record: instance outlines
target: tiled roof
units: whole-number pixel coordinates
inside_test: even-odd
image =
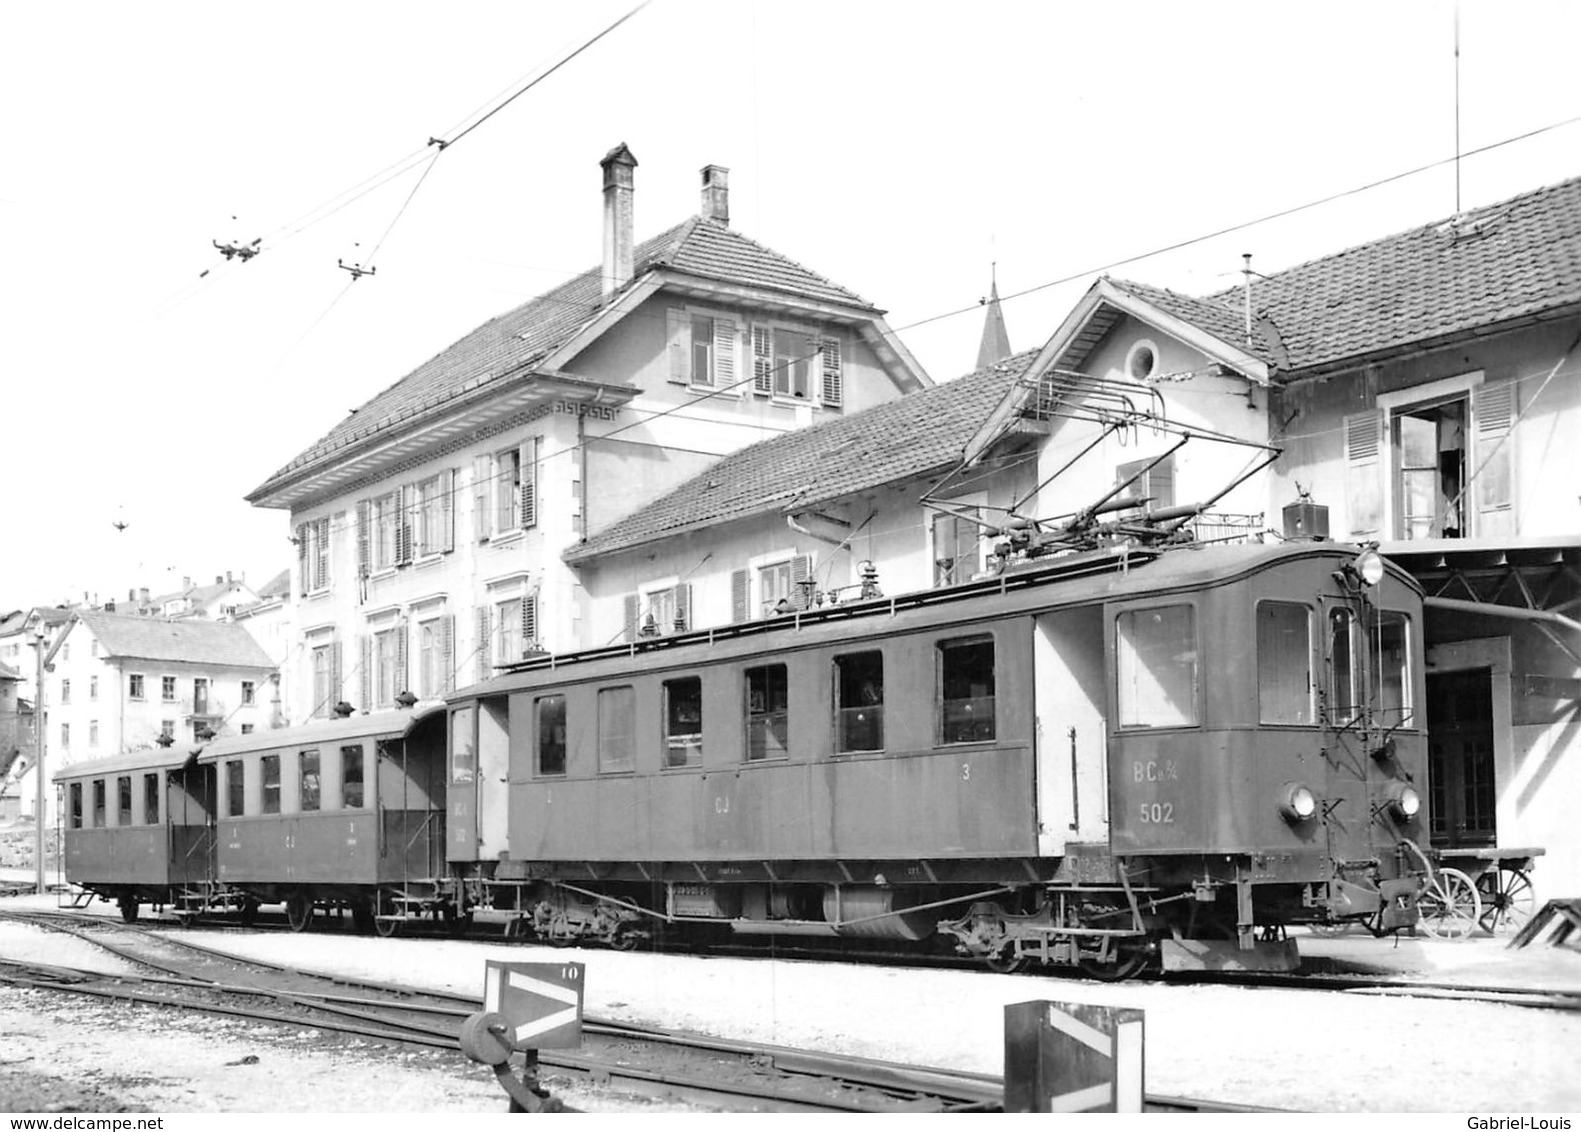
[[[1293,267],[1252,283],[1253,312],[1270,321],[1288,361],[1259,332],[1249,351],[1286,371],[1310,370],[1468,332],[1581,303],[1581,178],[1575,178]],[[1131,282],[1112,281],[1155,305],[1239,345],[1244,341],[1241,289],[1235,288],[1199,299]]]
[[[192,619],[172,620],[142,616],[130,616],[94,611],[82,611],[78,617],[99,642],[105,656],[186,662],[219,666],[273,669],[275,664],[242,626],[232,623]]]
[[[250,494],[259,496],[277,480],[348,445],[448,403],[455,396],[539,362],[565,344],[603,310],[601,268],[595,267],[542,295],[483,324],[359,407]],[[662,268],[693,276],[782,292],[794,297],[829,302],[881,314],[864,299],[732,229],[723,222],[695,216],[636,247],[633,284],[651,270]]]
[[[290,568],[281,571],[255,592],[261,602],[276,597],[288,596],[290,581]]]
[[[571,563],[685,531],[760,514],[807,507],[951,466],[992,407],[998,403],[1039,352],[1033,350],[1009,357],[996,365],[851,415],[781,435],[733,453],[668,494],[598,532],[564,555]]]

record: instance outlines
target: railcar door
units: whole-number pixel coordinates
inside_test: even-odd
[[[1071,842],[1105,842],[1108,837],[1106,666],[1102,607],[1096,605],[1038,615],[1034,620],[1035,725],[1036,747],[1036,811],[1039,854],[1058,857]]]
[[[492,698],[457,707],[450,714],[450,730],[446,832],[446,857],[452,861],[499,860],[508,848],[507,817],[510,735],[510,719],[505,698]]]

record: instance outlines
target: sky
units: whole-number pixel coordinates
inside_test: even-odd
[[[732,226],[873,301],[936,381],[973,368],[992,271],[1015,350],[1041,345],[1100,271],[1200,294],[1239,284],[1243,252],[1265,273],[1453,214],[1580,174],[1581,122],[1507,140],[1581,115],[1572,54],[1581,37],[1581,4],[1521,0],[1366,3],[1091,3],[655,0],[506,105],[504,100],[633,9],[636,3],[362,3],[12,3],[0,8],[0,95],[7,149],[0,167],[0,448],[9,514],[0,537],[0,610],[208,581],[229,570],[258,586],[290,563],[286,513],[250,507],[242,498],[359,405],[474,328],[600,261],[600,157],[622,141],[636,154],[636,235],[640,241],[696,213],[701,166],[730,168]],[[1351,192],[1457,154],[1456,22],[1459,24],[1458,162]],[[227,261],[214,246],[257,240],[257,257]],[[1244,225],[1340,193],[1337,201]],[[339,262],[378,269],[357,280]]]

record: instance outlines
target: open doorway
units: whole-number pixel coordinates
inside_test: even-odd
[[[1430,794],[1430,833],[1433,846],[1443,848],[1489,846],[1496,843],[1496,799],[1491,667],[1427,675]]]

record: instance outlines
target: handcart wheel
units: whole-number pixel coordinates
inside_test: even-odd
[[[1484,873],[1477,878],[1477,886],[1482,902],[1482,911],[1479,921],[1482,928],[1490,934],[1498,936],[1514,935],[1524,927],[1535,911],[1535,894],[1529,874],[1519,868],[1501,865]]]
[[[1421,926],[1433,938],[1456,940],[1466,938],[1477,925],[1482,913],[1482,905],[1476,886],[1466,874],[1454,868],[1439,868],[1430,875],[1418,901]]]

